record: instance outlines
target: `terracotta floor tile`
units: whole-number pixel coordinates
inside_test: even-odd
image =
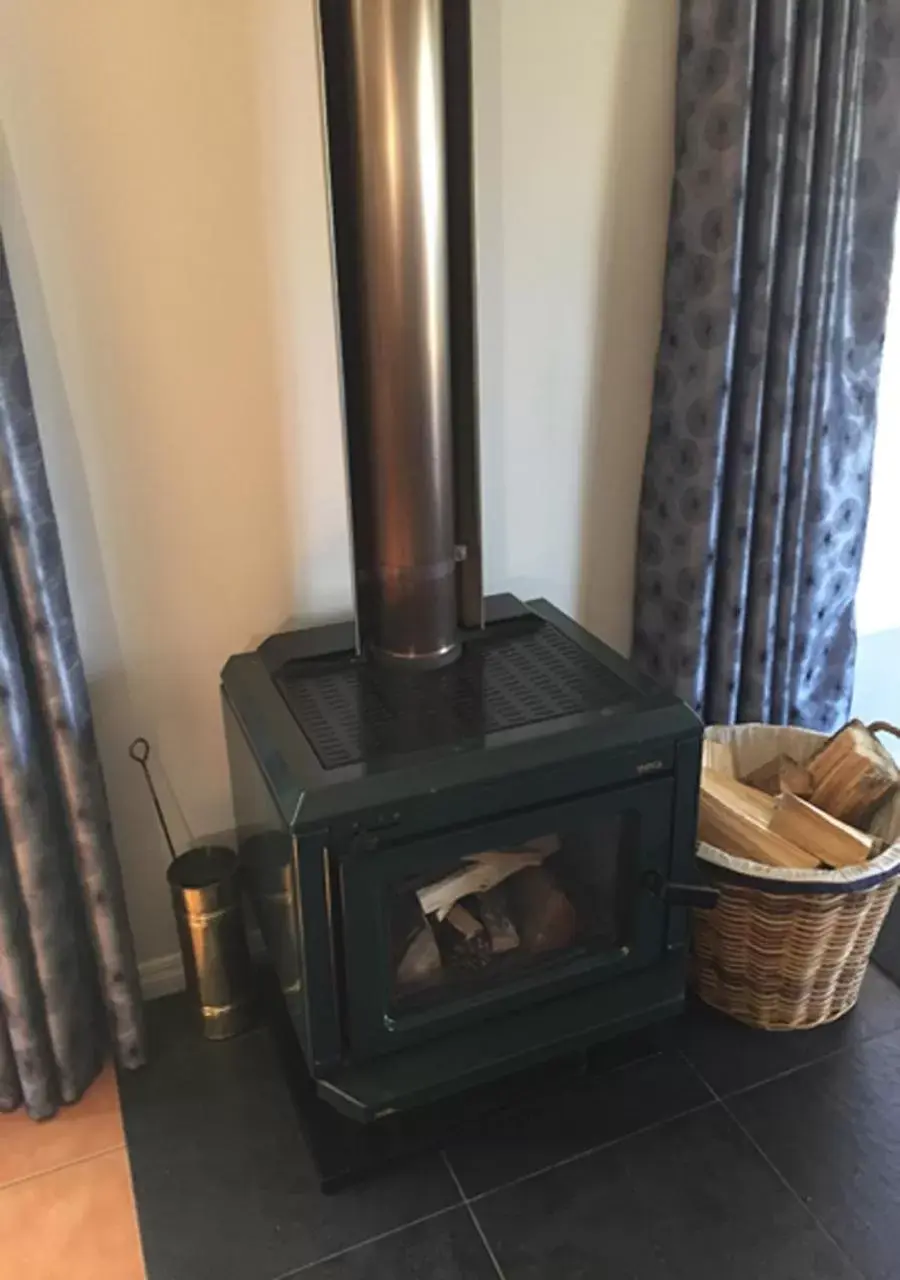
[[[124,1138],[115,1069],[109,1064],[78,1103],[64,1108],[50,1121],[34,1122],[22,1110],[0,1116],[0,1186],[60,1167],[124,1144]]]
[[[123,1148],[0,1189],[0,1255],[3,1275],[22,1280],[144,1280],[145,1274],[135,1214],[127,1156]]]

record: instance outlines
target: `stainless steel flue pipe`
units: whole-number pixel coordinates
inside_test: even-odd
[[[340,306],[359,627],[363,647],[382,660],[425,665],[450,662],[459,652],[457,560],[466,554],[458,535],[451,414],[451,363],[444,71],[444,16],[441,0],[322,0],[328,136]]]

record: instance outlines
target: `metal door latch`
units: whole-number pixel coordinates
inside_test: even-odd
[[[708,884],[696,883],[689,884],[667,881],[658,872],[648,872],[642,878],[642,885],[645,889],[661,899],[667,906],[712,909],[717,905],[720,894],[719,889]]]

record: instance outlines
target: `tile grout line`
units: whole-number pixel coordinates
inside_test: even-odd
[[[900,1032],[900,1024],[890,1029],[862,1036],[852,1042],[830,1050],[806,1061],[787,1068],[774,1074],[732,1090],[720,1096],[706,1079],[685,1048],[678,1047],[674,1050],[692,1069],[716,1098],[724,1103],[725,1098],[737,1097],[837,1057],[843,1054],[852,1052],[864,1045],[887,1038]]]
[[[477,1216],[471,1202],[464,1189],[445,1151],[442,1149],[440,1154],[449,1174],[453,1181],[492,1264],[499,1280],[505,1280],[504,1274],[495,1253]]]
[[[347,1254],[390,1237],[420,1224],[448,1214],[462,1207],[466,1208],[498,1275],[499,1280],[506,1280],[473,1207],[478,1201],[560,1168],[666,1124],[703,1110],[719,1101],[713,1090],[707,1085],[712,1098],[694,1106],[593,1147],[491,1188],[472,1197],[467,1196],[449,1159],[442,1148],[439,1153],[461,1200],[380,1233],[276,1275],[270,1280],[291,1280],[321,1264],[335,1260]],[[692,1064],[688,1063],[692,1071],[702,1079]],[[622,1063],[620,1067],[627,1067],[630,1063]]]
[[[661,1119],[650,1122],[643,1126],[579,1152],[490,1188],[471,1197],[468,1203],[475,1204],[486,1198],[520,1185],[547,1173],[590,1157],[635,1137],[644,1135],[658,1128],[696,1113],[716,1104],[718,1098],[712,1097],[707,1100]]]
[[[330,1253],[314,1259],[297,1267],[277,1274],[271,1280],[289,1280],[320,1265],[330,1262],[370,1245],[374,1244],[417,1226],[458,1210],[464,1206],[460,1203],[453,1203],[387,1230]]]
[[[23,1175],[6,1182],[0,1183],[0,1195],[7,1189],[21,1185],[26,1182],[35,1180],[93,1160],[117,1151],[127,1151],[127,1145],[124,1141],[100,1149],[88,1155],[80,1156],[32,1173]]]
[[[891,1031],[864,1037],[850,1044],[840,1046],[807,1061],[785,1069],[771,1076],[731,1091],[725,1097],[737,1097],[800,1072],[854,1051],[864,1045],[870,1044],[887,1036],[895,1034],[900,1028],[895,1028]]]
[[[740,1121],[724,1099],[720,1099],[720,1104],[737,1128],[825,1237],[832,1245],[841,1258],[847,1263],[860,1280],[865,1280],[864,1274],[844,1250],[767,1153]]]
[[[725,1098],[718,1094],[698,1069],[680,1049],[680,1054],[713,1096],[717,1103],[805,1213],[859,1278],[865,1280],[864,1275],[842,1248],[774,1162],[736,1116]],[[780,1079],[804,1068],[798,1067],[772,1079]],[[730,1096],[748,1092],[758,1086],[751,1086]],[[835,1054],[829,1054],[817,1061],[822,1061]],[[816,1065],[812,1063],[804,1065]]]
[[[675,1051],[682,1061],[708,1091],[715,1102],[722,1103],[722,1097],[712,1086],[700,1070],[689,1057],[683,1049],[677,1048]]]

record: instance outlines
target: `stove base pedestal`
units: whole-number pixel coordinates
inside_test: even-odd
[[[666,1024],[683,1009],[683,961],[681,956],[672,967],[673,995],[649,1009],[632,1010],[628,1019],[601,1027],[585,1027],[580,1035],[550,1051],[545,1045],[532,1056],[506,1065],[506,1073],[447,1096],[363,1123],[342,1112],[318,1095],[323,1085],[311,1076],[272,971],[267,968],[261,976],[265,1014],[323,1193],[331,1194],[378,1174],[391,1165],[441,1147],[464,1126],[494,1111],[528,1107],[573,1075],[606,1070],[657,1051],[665,1040]],[[369,1098],[372,1102],[384,1086],[390,1057],[376,1060],[380,1072],[369,1085]],[[365,1072],[361,1065],[338,1076],[359,1090]],[[395,1067],[406,1077],[415,1064],[407,1051],[397,1056]],[[329,1097],[342,1087],[331,1078]],[[659,970],[653,970],[655,989],[659,991]]]

